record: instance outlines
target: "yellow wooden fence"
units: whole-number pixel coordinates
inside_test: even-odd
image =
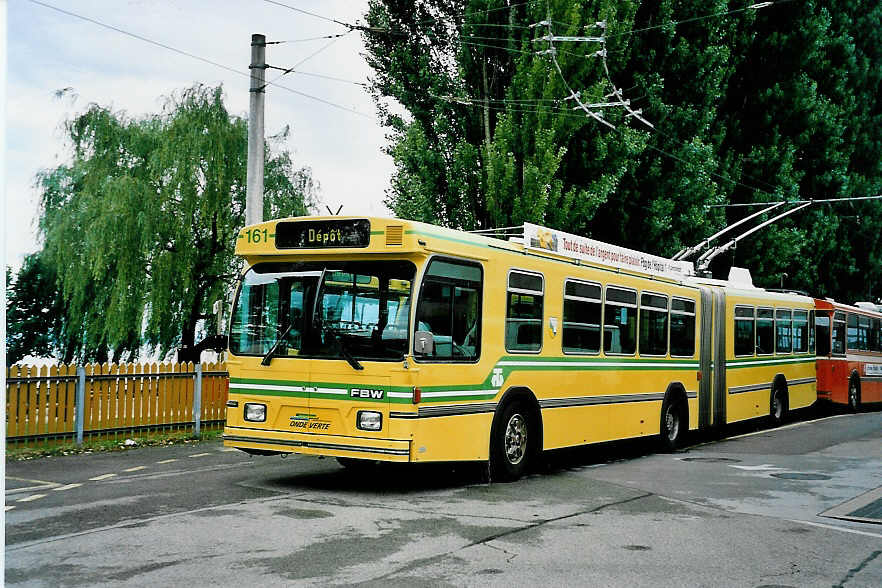
[[[7,369],[6,394],[6,442],[14,444],[75,438],[78,406],[76,402],[78,381],[84,382],[82,414],[83,435],[87,437],[123,435],[147,431],[168,431],[193,427],[196,421],[194,403],[197,375],[194,364],[92,364],[84,366],[85,378],[81,380],[76,365],[46,366],[13,366]],[[228,388],[228,375],[224,364],[201,364],[201,408],[199,415],[200,425],[206,427],[223,426]]]

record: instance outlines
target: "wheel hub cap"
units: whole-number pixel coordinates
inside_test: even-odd
[[[507,424],[505,435],[504,447],[507,460],[514,465],[521,462],[526,452],[527,442],[527,429],[526,422],[523,416],[519,414],[515,414],[510,419]]]
[[[668,439],[673,440],[677,438],[679,427],[679,420],[672,409],[672,407],[668,407],[665,416],[665,423]]]

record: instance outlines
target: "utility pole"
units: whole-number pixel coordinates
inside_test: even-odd
[[[245,219],[245,226],[263,222],[264,176],[264,122],[265,80],[266,65],[265,60],[266,40],[263,34],[253,34],[251,39],[250,88],[250,106],[248,128],[248,150]]]

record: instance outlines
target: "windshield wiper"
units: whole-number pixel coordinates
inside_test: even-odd
[[[357,370],[363,370],[364,368],[362,364],[354,357],[348,349],[347,342],[342,335],[337,337],[340,344],[341,352],[343,356],[352,367]]]
[[[269,366],[273,355],[283,340],[285,340],[292,329],[294,323],[292,320],[279,336],[268,352],[264,355],[260,365]]]

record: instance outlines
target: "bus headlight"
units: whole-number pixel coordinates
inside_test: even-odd
[[[244,420],[252,422],[266,422],[266,404],[250,403],[246,403],[244,406]]]
[[[357,428],[362,430],[371,431],[380,431],[382,427],[382,415],[380,412],[372,411],[359,411],[357,414]]]

